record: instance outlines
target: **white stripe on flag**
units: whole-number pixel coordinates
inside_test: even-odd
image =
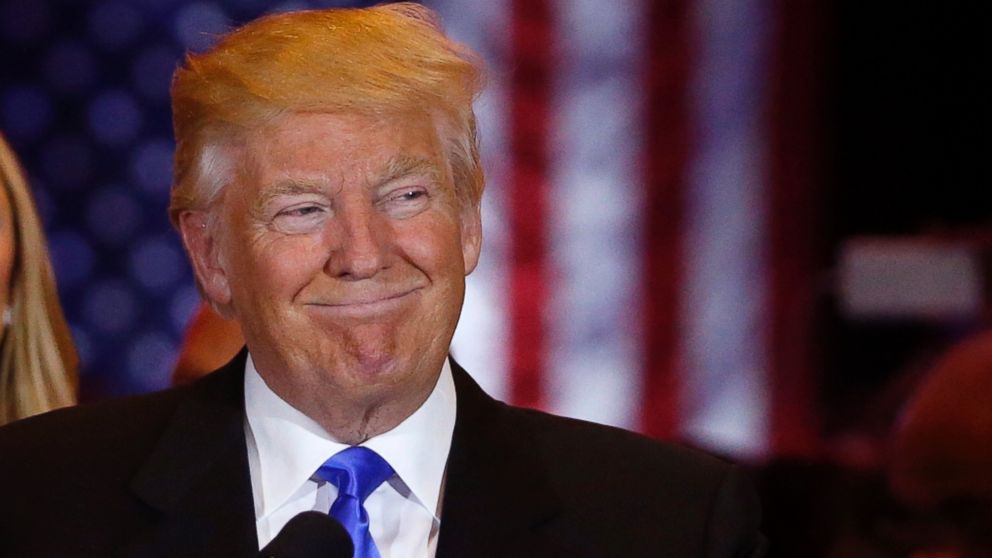
[[[766,135],[762,123],[770,7],[762,0],[702,0],[696,4],[694,43],[698,52],[690,92],[692,136],[698,140],[695,157],[691,160],[687,193],[685,251],[687,265],[680,316],[685,334],[682,431],[690,439],[709,448],[741,457],[758,457],[767,451],[768,302],[766,269],[767,213]]]
[[[628,0],[604,3],[599,0],[557,0],[554,4],[561,72],[556,79],[551,147],[550,244],[549,254],[551,274],[547,398],[548,407],[556,413],[636,429],[640,404],[641,368],[637,293],[641,276],[639,261],[641,181],[639,161],[640,150],[641,64],[644,49],[641,43],[642,1]]]
[[[487,0],[434,0],[428,4],[440,14],[446,30],[453,38],[468,45],[485,59],[489,76],[488,87],[476,106],[487,186],[483,204],[484,245],[479,266],[468,279],[465,303],[452,345],[452,353],[490,395],[503,400],[508,392],[507,319],[506,285],[508,237],[506,229],[507,218],[504,200],[507,154],[506,126],[507,98],[505,87],[507,71],[504,66],[508,47],[509,2]]]

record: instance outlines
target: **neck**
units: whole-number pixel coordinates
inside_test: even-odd
[[[349,409],[342,406],[331,410],[320,405],[312,405],[307,408],[297,408],[315,421],[336,441],[350,445],[357,445],[393,429],[416,411],[426,398],[410,405],[397,405],[390,402],[365,406],[359,405],[353,406]]]
[[[268,374],[256,363],[256,370],[271,390],[282,399],[321,426],[335,441],[350,445],[356,445],[393,429],[419,409],[431,394],[440,375],[441,365],[436,366],[437,372],[430,374],[415,374],[404,377],[402,381],[394,383],[357,385],[353,382],[340,382],[333,380],[340,377],[325,371],[306,376],[286,374]]]

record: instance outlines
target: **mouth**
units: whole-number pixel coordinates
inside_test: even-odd
[[[395,293],[366,295],[352,297],[348,297],[330,302],[311,302],[304,305],[315,311],[342,317],[367,317],[390,312],[396,310],[420,291],[421,287],[411,289]]]

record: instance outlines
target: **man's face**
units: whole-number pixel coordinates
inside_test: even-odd
[[[351,403],[367,405],[418,404],[430,393],[446,355],[463,300],[464,278],[476,265],[481,234],[476,208],[461,208],[431,119],[415,115],[387,120],[344,114],[294,113],[248,136],[245,151],[246,171],[240,183],[227,186],[218,208],[220,220],[202,243],[188,242],[196,262],[204,254],[197,270],[207,295],[240,323],[256,366],[270,387],[292,403],[329,393]]]

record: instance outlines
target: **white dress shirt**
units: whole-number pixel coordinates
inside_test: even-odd
[[[364,504],[370,518],[370,531],[382,558],[433,558],[435,554],[440,523],[438,511],[444,474],[455,422],[456,404],[454,384],[449,363],[446,358],[436,387],[421,407],[396,427],[361,444],[375,451],[389,463],[395,474],[372,493]],[[303,511],[318,510],[327,513],[337,496],[337,489],[333,484],[314,478],[314,472],[332,455],[350,446],[338,442],[318,424],[283,400],[270,389],[258,373],[249,354],[245,373],[246,437],[259,547],[267,545],[291,518]]]

